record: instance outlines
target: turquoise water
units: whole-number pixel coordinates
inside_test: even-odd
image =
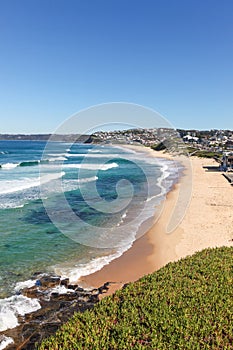
[[[166,160],[158,160],[149,156],[145,157],[145,153],[135,152],[124,148],[107,145],[103,146],[80,144],[51,143],[26,141],[0,141],[0,299],[8,298],[15,294],[17,283],[33,279],[36,272],[55,272],[68,277],[75,282],[80,276],[97,270],[130,247],[135,239],[136,233],[143,221],[152,216],[157,206],[178,175]],[[0,306],[0,324],[1,322],[1,304]]]

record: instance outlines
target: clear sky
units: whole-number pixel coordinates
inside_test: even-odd
[[[156,110],[164,116],[177,128],[187,128],[208,129],[212,128],[233,129],[233,0],[227,0],[19,0],[0,0],[0,133],[28,133],[53,132],[66,118],[84,108],[97,104],[115,101],[120,101],[140,104]]]

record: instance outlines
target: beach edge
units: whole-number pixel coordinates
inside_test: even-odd
[[[181,176],[178,181],[167,194],[159,218],[155,216],[153,224],[146,234],[135,241],[130,249],[125,252],[118,258],[112,261],[101,269],[89,275],[81,277],[78,282],[85,286],[97,287],[106,282],[110,282],[109,290],[104,295],[110,295],[127,283],[136,281],[140,278],[157,270],[164,266],[169,262],[173,262],[206,248],[211,248],[223,246],[233,246],[233,241],[231,203],[232,186],[229,185],[220,172],[209,172],[202,167],[216,164],[213,159],[192,157],[190,160],[193,171],[192,195],[190,204],[182,221],[175,230],[171,234],[167,234],[166,230],[167,224],[177,200],[179,193],[180,187],[185,180],[185,176]],[[150,149],[144,148],[144,152],[149,152],[152,156],[171,160],[174,158],[168,153],[160,152]],[[200,214],[205,212],[205,216]]]

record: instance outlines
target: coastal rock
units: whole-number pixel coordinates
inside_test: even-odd
[[[60,285],[63,286],[67,287],[68,289],[69,282],[69,278],[64,278],[66,279],[62,279],[60,282]]]
[[[42,276],[39,280],[41,284],[42,287],[51,288],[52,288],[60,284],[60,277],[58,276]]]
[[[69,283],[69,279],[63,279],[61,280],[59,276],[52,276],[46,275],[40,276],[39,274],[36,276],[41,283],[35,283],[35,286],[21,290],[20,293],[30,298],[35,298],[39,300],[41,307],[41,309],[23,316],[19,316],[18,319],[19,326],[0,333],[0,336],[4,336],[12,338],[15,341],[7,347],[6,350],[31,350],[36,348],[35,344],[40,342],[45,338],[55,333],[59,327],[70,319],[75,312],[83,312],[94,307],[94,306],[99,300],[99,296],[107,291],[110,283],[108,282],[98,288],[90,290],[86,290],[78,285],[73,285]],[[56,291],[52,291],[54,287]],[[58,292],[62,289],[62,293]]]
[[[79,286],[77,285],[68,284],[67,288],[70,289],[76,290],[74,289],[79,288]]]
[[[107,291],[109,288],[110,282],[106,282],[105,284],[104,282],[104,285],[98,288],[99,292],[99,293],[103,293],[107,292]]]

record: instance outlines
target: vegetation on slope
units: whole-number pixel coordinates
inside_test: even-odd
[[[102,350],[113,349],[186,349],[233,349],[233,268],[232,264],[233,248],[225,248],[208,249],[175,263],[171,263],[153,274],[144,277],[138,281],[130,284],[124,289],[116,292],[113,296],[107,297],[97,304],[93,310],[83,313],[78,313],[53,336],[47,340],[40,346],[40,350],[51,349],[55,350],[84,349]]]
[[[198,150],[197,148],[188,146],[190,147],[187,147],[187,150],[189,154],[202,158],[209,158],[220,159],[222,155],[218,152],[209,151],[205,150]]]
[[[166,148],[166,147],[163,142],[161,142],[159,143],[151,146],[151,147],[153,150],[158,151],[165,150]]]
[[[183,151],[184,154],[189,154],[190,156],[194,156],[202,158],[212,158],[218,161],[222,156],[222,154],[221,153],[207,150],[201,150],[197,148],[189,146],[187,146],[183,144],[180,144],[183,146],[183,150],[180,146],[180,151],[184,150]],[[156,144],[151,146],[152,149],[156,151],[160,151],[168,149],[167,148],[163,142]],[[167,150],[170,151],[172,154],[172,149]]]

